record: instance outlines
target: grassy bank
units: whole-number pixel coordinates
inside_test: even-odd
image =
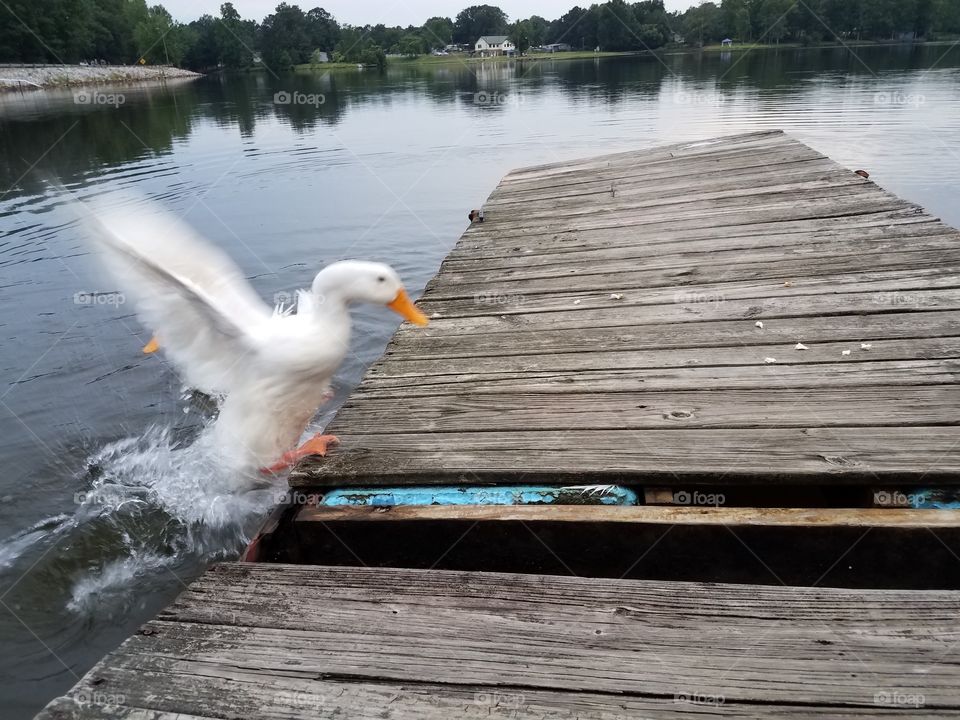
[[[706,45],[702,48],[676,48],[672,52],[730,52],[779,49],[814,49],[844,47],[886,47],[910,44],[915,45],[948,45],[957,41],[944,39],[932,41],[882,41],[854,40],[841,42],[837,41],[828,41],[804,44],[794,42],[788,43],[739,43],[729,46],[723,46],[719,44]]]
[[[294,71],[298,73],[323,73],[331,71],[357,70],[359,66],[355,63],[335,62],[327,62],[329,63],[311,64],[302,64],[294,66]]]
[[[445,56],[422,56],[406,59],[390,59],[398,64],[431,65],[475,63],[479,64],[486,63],[521,62],[547,60],[566,60],[589,59],[600,57],[619,57],[642,54],[637,52],[605,52],[583,51],[566,51],[568,52],[546,53],[529,52],[521,57],[496,56],[484,58],[478,57],[473,57],[463,54],[456,54]]]
[[[601,57],[619,57],[645,54],[634,52],[611,52],[571,51],[554,53],[529,53],[521,57],[498,56],[485,58],[471,57],[465,54],[453,54],[445,56],[437,56],[427,55],[407,58],[389,57],[388,66],[402,67],[407,66],[426,66],[518,62],[589,59]],[[331,63],[303,64],[294,67],[295,72],[310,73],[325,73],[330,71],[357,70],[358,66],[353,63]]]
[[[552,53],[531,52],[521,57],[498,56],[483,58],[460,54],[441,56],[425,55],[407,58],[392,57],[388,58],[388,66],[400,67],[409,66],[418,67],[494,63],[577,60],[600,58],[700,53],[741,52],[760,50],[807,49],[812,50],[825,48],[848,47],[884,47],[908,44],[900,41],[852,41],[844,43],[834,42],[824,42],[813,44],[787,43],[743,43],[726,46],[718,44],[707,45],[702,48],[681,46],[663,47],[653,51],[604,52],[584,51],[572,51]],[[359,67],[353,63],[332,63],[295,65],[295,71],[303,73],[324,73],[334,71],[356,71]],[[914,42],[913,45],[949,45],[957,40],[944,40]]]

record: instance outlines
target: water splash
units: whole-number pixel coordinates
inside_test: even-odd
[[[193,571],[211,561],[236,557],[255,532],[266,512],[284,497],[285,484],[266,482],[255,473],[244,474],[213,452],[209,426],[189,441],[179,438],[168,428],[152,427],[139,437],[126,438],[107,444],[87,458],[86,470],[77,479],[76,510],[51,517],[9,538],[0,547],[0,571],[11,568],[26,552],[63,541],[60,556],[51,552],[48,562],[59,565],[71,580],[66,608],[83,615],[125,613],[152,585],[188,582]]]
[[[68,514],[59,514],[40,521],[6,539],[0,547],[0,571],[13,567],[19,558],[33,546],[43,541],[59,535],[76,526],[75,518]]]

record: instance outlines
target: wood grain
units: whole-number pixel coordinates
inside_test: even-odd
[[[960,484],[960,428],[955,417],[960,351],[960,233],[781,132],[763,132],[520,169],[506,176],[484,205],[486,222],[471,224],[419,301],[433,321],[426,329],[403,326],[328,428],[343,440],[327,459],[308,459],[290,476],[293,487],[377,484],[619,481],[641,486],[684,479],[721,485],[876,485],[879,478],[904,484]]]
[[[958,594],[944,591],[883,591],[604,580],[531,575],[254,564],[216,565],[181,594],[177,601],[90,671],[65,697],[57,699],[39,716],[40,720],[107,718],[427,718],[626,718],[724,714],[736,717],[885,717],[894,711],[914,717],[957,717],[960,669],[943,658],[957,637]],[[886,703],[886,697],[923,698],[912,706]]]

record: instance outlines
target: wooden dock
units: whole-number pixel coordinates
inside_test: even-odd
[[[595,580],[562,577],[256,564],[225,564],[212,568],[172,605],[86,675],[68,695],[53,701],[37,720],[166,720],[332,718],[355,720],[449,720],[453,718],[499,718],[515,720],[628,720],[673,717],[783,718],[788,717],[960,717],[960,667],[950,653],[959,638],[960,595],[954,592],[864,591]]]
[[[329,428],[343,441],[332,457],[303,466],[291,479],[294,487],[486,483],[623,483],[649,485],[943,485],[960,481],[960,386],[960,233],[781,132],[766,132],[518,170],[507,175],[485,204],[485,222],[471,225],[427,288],[420,305],[433,319],[428,329],[403,327]]]
[[[434,319],[427,329],[402,328],[329,428],[342,442],[329,457],[305,462],[292,473],[290,502],[277,509],[244,557],[262,562],[217,565],[39,716],[42,720],[264,718],[617,720],[670,717],[960,717],[960,512],[953,488],[959,485],[960,233],[780,132],[765,132],[514,171],[504,179],[423,294],[422,307]],[[325,506],[325,492],[373,487],[619,484],[639,505]]]

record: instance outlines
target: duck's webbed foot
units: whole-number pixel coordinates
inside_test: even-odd
[[[261,472],[265,474],[277,474],[291,468],[300,460],[311,455],[326,456],[328,452],[330,445],[338,443],[339,439],[335,436],[331,435],[318,434],[305,442],[299,447],[283,454],[278,462],[268,467],[262,468]]]

